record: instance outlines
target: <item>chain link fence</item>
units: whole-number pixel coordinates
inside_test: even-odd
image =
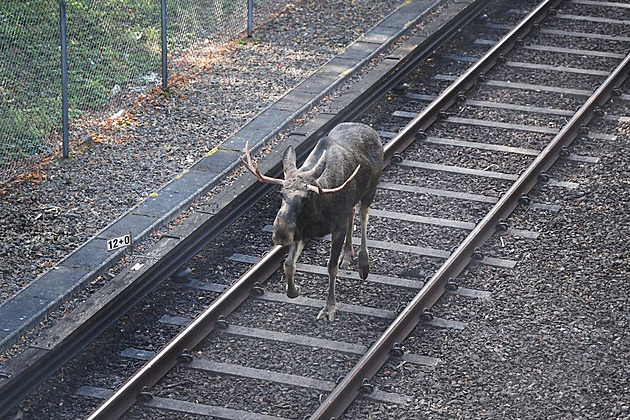
[[[70,120],[76,122],[88,114],[102,110],[117,100],[127,100],[135,94],[149,90],[162,82],[161,0],[1,0],[0,5],[0,184],[5,182],[62,147],[62,90],[60,9],[63,1],[66,11],[68,80],[68,111]],[[167,40],[169,57],[181,57],[194,51],[200,46],[219,45],[256,25],[283,6],[284,2],[272,0],[169,0],[166,4]]]

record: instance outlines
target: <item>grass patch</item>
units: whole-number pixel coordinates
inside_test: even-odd
[[[61,129],[61,66],[59,2],[54,0],[1,0],[0,5],[0,180],[2,170],[13,162],[51,151],[50,144],[51,133],[59,133]],[[144,85],[149,80],[155,80],[161,68],[161,27],[160,0],[67,0],[67,21],[69,104],[71,120],[87,111],[106,105],[117,92],[131,85]],[[183,50],[204,39],[213,40],[226,35],[225,22],[245,19],[239,15],[247,3],[241,0],[182,0],[168,2],[168,52]]]

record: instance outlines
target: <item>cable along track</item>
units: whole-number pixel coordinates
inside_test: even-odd
[[[83,388],[82,394],[109,398],[89,419],[117,417],[138,398],[150,407],[228,418],[270,419],[278,417],[155,397],[148,390],[180,360],[182,368],[228,375],[240,375],[251,379],[307,388],[326,396],[314,413],[306,413],[305,419],[338,419],[357,397],[389,404],[405,404],[407,396],[381,391],[369,381],[392,356],[406,362],[432,366],[437,363],[437,359],[405,353],[401,343],[421,321],[437,327],[463,328],[463,324],[434,317],[430,309],[447,290],[467,296],[485,297],[483,292],[458,287],[456,279],[471,262],[510,267],[512,262],[482,255],[481,246],[495,232],[511,229],[505,221],[519,205],[545,205],[531,202],[528,193],[540,182],[549,182],[546,172],[557,159],[563,158],[585,163],[594,163],[597,159],[587,156],[571,155],[568,148],[576,137],[588,134],[587,125],[592,118],[601,114],[601,109],[627,78],[630,71],[630,56],[624,56],[615,69],[595,91],[577,90],[567,93],[586,99],[576,112],[536,107],[533,111],[563,116],[569,120],[560,128],[539,127],[453,118],[448,111],[454,106],[500,107],[498,103],[466,99],[467,92],[482,86],[492,86],[529,89],[533,86],[511,84],[507,87],[487,78],[494,65],[522,68],[533,67],[509,61],[505,58],[512,48],[533,48],[522,44],[530,32],[567,36],[568,32],[537,27],[562,1],[543,1],[514,28],[490,24],[489,28],[510,31],[458,78],[442,76],[437,80],[452,82],[438,97],[402,92],[402,97],[432,101],[416,116],[400,112],[393,116],[412,120],[402,130],[395,132],[381,131],[382,136],[389,139],[385,147],[386,165],[434,171],[454,172],[466,176],[484,176],[510,183],[498,196],[450,192],[418,186],[400,185],[384,180],[379,188],[425,194],[448,195],[452,198],[480,201],[491,207],[485,216],[473,223],[432,217],[423,217],[375,209],[372,216],[448,227],[466,231],[464,239],[451,251],[371,240],[370,247],[396,250],[446,260],[426,282],[374,274],[367,278],[370,282],[419,291],[407,305],[394,311],[340,303],[339,311],[388,320],[389,325],[376,341],[369,346],[229,324],[227,316],[249,297],[251,291],[261,300],[308,307],[320,306],[320,301],[303,297],[289,299],[280,294],[265,292],[262,284],[281,267],[286,250],[276,246],[230,286],[192,281],[188,286],[222,294],[210,307],[194,320],[172,316],[163,318],[161,322],[188,326],[156,355],[130,348],[128,356],[149,361],[115,393],[93,388]],[[190,351],[215,329],[231,335],[282,342],[362,356],[338,382],[321,380],[216,362],[194,357]],[[426,163],[405,159],[404,151],[415,142],[482,149],[491,152],[511,153],[530,159],[520,173],[507,176],[503,173]],[[450,124],[471,124],[501,129],[537,131],[554,137],[542,150],[473,141],[456,141],[424,134],[438,121]],[[325,274],[322,267],[310,264],[299,264],[300,273]],[[505,109],[532,112],[531,107],[506,103]],[[252,264],[252,256],[234,254],[231,260]],[[358,280],[356,273],[340,270],[340,277]],[[512,230],[513,234],[535,237],[533,232]],[[572,188],[571,184],[557,181],[557,187]],[[605,77],[603,72],[587,72],[592,76]],[[451,56],[446,58],[464,61],[468,58]],[[566,71],[566,67],[541,70]],[[543,91],[542,85],[534,85],[534,90]]]

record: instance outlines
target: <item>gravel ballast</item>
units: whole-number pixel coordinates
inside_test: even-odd
[[[491,299],[472,299],[452,294],[445,297],[433,308],[436,316],[467,323],[463,331],[417,327],[403,344],[408,352],[442,359],[434,369],[390,360],[372,381],[381,389],[411,396],[406,407],[358,401],[344,414],[343,419],[494,418],[603,418],[624,419],[630,417],[629,348],[628,332],[630,325],[627,285],[629,257],[628,239],[630,125],[615,126],[596,122],[591,130],[618,135],[615,140],[580,139],[574,146],[600,158],[596,165],[561,161],[550,171],[551,178],[579,183],[576,189],[564,190],[541,184],[531,194],[533,200],[561,205],[559,212],[520,208],[510,219],[512,225],[541,232],[537,239],[524,239],[507,235],[493,236],[485,246],[487,254],[519,261],[515,269],[509,270],[474,264],[460,278],[460,285],[492,292]],[[159,396],[183,396],[189,382],[208,385],[198,400],[273,412],[296,418],[285,403],[308,401],[305,408],[312,409],[318,394],[254,381],[210,377],[181,369],[159,392]],[[315,322],[313,309],[296,309],[266,302],[253,301],[248,303],[254,313],[269,312],[267,319],[250,319],[245,315],[235,315],[232,320],[263,327],[288,324],[298,332],[368,344],[374,331],[366,330],[363,318],[344,313],[340,319],[351,328],[339,330],[340,322],[332,324]],[[47,399],[46,387],[42,393],[29,399],[30,418],[76,418],[84,414],[84,398]],[[269,235],[259,233],[269,215],[256,215],[254,226],[247,220],[234,229],[247,238],[243,250],[254,255],[269,246]],[[375,273],[399,272],[409,266],[421,267],[431,275],[433,262],[423,258],[397,268],[400,259],[387,250],[375,250],[372,254]],[[211,293],[187,296],[178,302],[161,295],[149,297],[148,303],[175,313],[175,309],[190,308],[192,314],[214,297]],[[396,298],[404,301],[410,297],[383,288],[382,295],[357,296],[343,280],[340,285],[340,300],[349,303],[391,298],[388,303],[394,311]],[[119,328],[134,339],[131,344],[146,349],[154,345],[150,334],[129,321]],[[299,274],[306,295],[322,298],[325,294],[325,279]],[[206,281],[230,281],[241,268],[228,265],[221,267],[211,266]],[[388,211],[397,201],[409,202],[404,193],[381,193],[374,206]],[[324,265],[329,244],[317,243],[302,259]],[[191,418],[175,413],[143,411],[134,408],[126,418]],[[245,387],[259,390],[257,399],[222,401],[226,388],[237,394]],[[438,240],[443,233],[432,227],[419,228],[420,241]],[[230,340],[219,337],[201,349],[209,354],[212,346],[230,353]],[[613,115],[628,115],[628,109],[621,100],[606,109]],[[386,236],[386,221],[373,218],[372,231]],[[93,385],[112,386],[105,380],[93,382],[98,372],[85,372]],[[349,360],[341,358],[330,363],[335,373]],[[62,372],[59,388],[65,387],[74,392],[77,386],[64,381]],[[312,320],[306,329],[288,318]],[[222,252],[221,243],[206,251],[211,256]],[[276,196],[272,205],[262,206],[271,215],[279,202]],[[270,288],[282,292],[281,279],[275,279]],[[267,388],[276,390],[271,399],[262,399]],[[83,358],[99,359],[98,353],[84,352]],[[198,257],[196,271],[208,264]],[[275,361],[275,353],[271,359],[280,366],[287,354]],[[290,370],[302,368],[297,360],[295,366],[288,364]],[[72,366],[67,375],[80,376]],[[144,316],[143,310],[137,308],[136,317]],[[129,371],[139,363],[130,361]],[[394,179],[399,176],[394,169],[390,174]],[[52,379],[46,386],[56,389]],[[428,210],[419,208],[417,214]],[[323,352],[321,358],[331,357]]]
[[[71,147],[72,157],[66,160],[52,155],[32,171],[0,187],[0,228],[3,234],[0,249],[0,304],[9,298],[126,211],[151,195],[162,185],[197,161],[264,109],[328,61],[401,4],[399,0],[380,2],[360,0],[351,2],[325,1],[291,2],[274,18],[256,29],[251,39],[235,40],[222,47],[203,51],[204,55],[174,61],[172,92],[166,97],[157,89],[122,110],[114,109],[102,115],[86,139],[84,122],[77,122]]]

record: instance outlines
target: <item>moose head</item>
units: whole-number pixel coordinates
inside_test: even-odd
[[[322,188],[318,180],[326,168],[326,152],[324,151],[313,168],[305,170],[298,170],[296,163],[296,156],[293,146],[289,146],[285,151],[283,157],[284,179],[268,177],[260,173],[257,165],[253,164],[249,150],[249,142],[246,142],[246,160],[240,158],[244,166],[254,174],[259,181],[265,183],[278,184],[282,186],[282,205],[274,221],[272,238],[275,245],[290,245],[296,239],[296,229],[299,217],[311,213],[316,212],[317,208],[313,204],[313,194],[321,195],[334,193],[342,190],[358,173],[361,167],[360,163],[347,180],[335,188]]]

